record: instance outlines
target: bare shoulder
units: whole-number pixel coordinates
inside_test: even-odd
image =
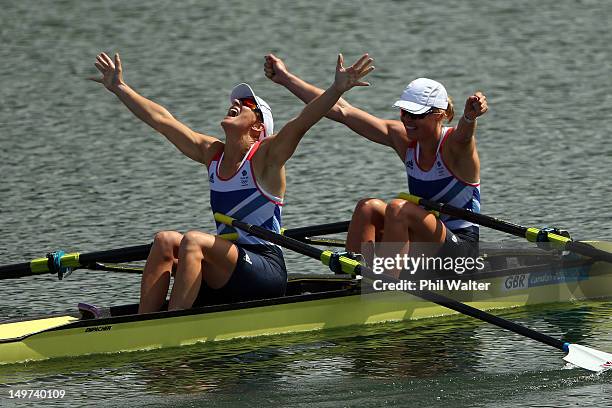
[[[392,146],[398,155],[403,161],[405,153],[410,143],[404,124],[398,120],[386,120],[388,131],[389,136]]]
[[[385,122],[387,126],[389,131],[389,135],[393,138],[400,138],[407,139],[406,129],[405,129],[404,125],[401,121],[388,119],[389,120],[385,120]]]
[[[277,134],[266,137],[258,143],[260,143],[252,158],[252,163],[257,177],[261,180],[271,177],[275,179],[284,171],[284,162],[276,160],[274,147],[276,139],[280,136]]]
[[[271,150],[276,142],[278,134],[273,134],[262,139],[258,148],[253,157],[254,160],[260,164],[264,164],[267,166],[272,164],[273,160],[270,160]]]
[[[253,169],[258,183],[265,191],[278,197],[283,197],[285,192],[285,167],[284,162],[280,162],[279,160],[275,160],[273,147],[275,142],[275,138],[280,137],[277,135],[272,135],[263,139],[252,158]]]
[[[223,152],[225,144],[221,141],[215,138],[205,135],[199,134],[197,135],[206,137],[206,139],[200,146],[202,154],[203,159],[203,163],[208,167],[212,161],[215,157]]]

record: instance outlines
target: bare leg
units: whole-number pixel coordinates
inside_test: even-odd
[[[178,257],[178,253],[179,245],[183,236],[179,233],[174,231],[163,231],[156,234],[154,240],[153,244],[145,265],[141,282],[139,313],[147,313],[161,310],[169,289],[171,272]]]
[[[434,215],[426,211],[413,203],[402,200],[392,200],[387,206],[385,214],[385,228],[382,240],[383,244],[380,256],[389,257],[402,256],[409,253],[410,249],[410,242],[419,243],[443,243],[446,236],[446,229],[443,223],[438,220]],[[400,272],[399,270],[394,270],[390,273],[398,278]]]
[[[346,249],[349,251],[363,254],[368,264],[371,265],[374,252],[374,243],[380,241],[383,232],[386,203],[382,200],[370,198],[366,198],[359,201],[355,207],[349,227],[346,242]]]
[[[184,236],[180,243],[178,255],[179,260],[168,308],[170,310],[186,309],[192,306],[198,295],[203,279],[212,289],[218,289],[224,286],[229,280],[234,270],[238,260],[238,249],[235,245],[228,241],[210,234],[194,231],[189,231]]]

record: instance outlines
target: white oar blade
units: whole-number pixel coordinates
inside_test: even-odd
[[[570,344],[568,353],[564,358],[564,360],[576,366],[595,372],[600,372],[612,368],[612,354],[584,346],[574,344]]]

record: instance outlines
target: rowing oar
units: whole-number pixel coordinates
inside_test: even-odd
[[[283,231],[283,235],[296,239],[310,238],[316,235],[324,235],[340,233],[347,232],[349,225],[350,221],[340,221],[342,222],[337,222],[304,227],[295,228],[289,229]]]
[[[137,273],[138,269],[130,268],[114,268],[98,264],[108,262],[117,263],[139,261],[146,259],[150,251],[152,244],[147,244],[87,253],[66,253],[59,251],[49,253],[46,257],[34,259],[28,262],[0,266],[0,279],[11,279],[44,274],[57,274],[60,279],[76,268],[87,268],[97,270]],[[317,245],[334,246],[344,246],[344,240],[320,238],[314,238],[313,235],[323,235],[343,232],[347,232],[349,221],[344,221],[290,229],[282,231],[287,236]],[[238,236],[237,232],[219,235],[223,238],[234,241]]]
[[[57,273],[60,279],[72,269],[80,267],[86,267],[97,262],[128,262],[141,260],[147,257],[151,247],[151,243],[146,245],[133,246],[109,250],[101,251],[79,254],[81,253],[70,253],[66,254],[62,251],[50,253],[44,258],[38,258],[28,262],[10,265],[0,266],[0,279],[9,279],[49,273]]]
[[[596,260],[612,263],[612,253],[596,248],[585,242],[573,241],[568,237],[541,229],[533,227],[526,227],[461,208],[455,207],[448,204],[436,202],[406,193],[400,193],[397,197],[424,207],[424,208],[455,217],[526,239],[531,242],[549,242],[553,247],[569,251],[592,258]]]
[[[612,367],[612,354],[576,344],[571,344],[554,338],[529,328],[485,312],[463,303],[436,293],[428,291],[409,291],[404,291],[426,300],[513,332],[561,350],[567,353],[564,360],[574,365],[592,371],[599,372]],[[332,262],[335,269],[340,268],[342,272],[354,275],[359,275],[382,280],[392,283],[400,283],[397,279],[384,275],[375,274],[371,269],[355,260],[328,250],[323,250],[263,228],[239,221],[231,217],[216,212],[215,217],[217,221],[245,231],[262,239],[320,261],[328,267]]]

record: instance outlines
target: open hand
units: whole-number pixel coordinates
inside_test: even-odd
[[[273,54],[269,54],[265,56],[264,71],[266,76],[270,79],[276,83],[281,84],[289,77],[289,73],[284,63],[281,59],[277,57]]]
[[[464,110],[464,116],[470,120],[474,120],[488,111],[488,106],[486,96],[479,91],[467,98]]]
[[[366,53],[352,65],[346,68],[343,66],[344,60],[342,54],[338,54],[334,85],[335,88],[340,92],[345,92],[355,86],[369,86],[369,83],[361,81],[362,78],[374,70],[373,59]]]
[[[113,92],[119,87],[117,86],[124,84],[122,76],[122,67],[120,58],[118,53],[115,54],[114,61],[105,53],[103,52],[96,57],[95,67],[102,73],[102,77],[91,77],[90,79],[96,82],[102,83],[107,89]]]

